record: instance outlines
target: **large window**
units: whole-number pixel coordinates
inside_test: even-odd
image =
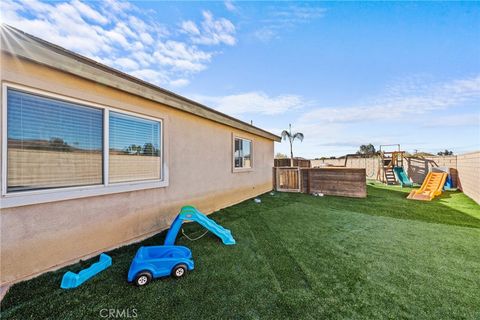
[[[234,138],[234,168],[238,169],[245,168],[252,168],[252,141],[250,140],[239,138]]]
[[[161,126],[160,122],[110,111],[109,126],[109,183],[145,180],[161,179],[161,165],[160,138]]]
[[[65,187],[102,184],[102,180],[103,110],[70,103],[9,89],[7,95],[8,110],[7,115],[7,192]]]
[[[168,182],[163,176],[162,121],[138,115],[128,114],[101,106],[79,103],[75,100],[42,93],[39,94],[8,85],[5,90],[6,102],[6,156],[2,157],[7,174],[2,180],[4,195],[13,194],[31,195],[38,194],[25,192],[46,189],[63,189],[55,192],[66,192],[74,187],[89,186],[104,187],[106,193],[127,191],[151,187],[167,186]],[[44,196],[41,201],[48,199]],[[89,195],[96,194],[89,191]],[[87,190],[82,188],[74,190]]]

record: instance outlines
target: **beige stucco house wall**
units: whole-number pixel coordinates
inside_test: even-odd
[[[69,58],[67,63],[55,56],[47,65],[49,48],[21,35],[14,34],[8,37],[18,37],[29,45],[38,46],[36,56],[24,58],[29,52],[13,55],[20,49],[8,48],[2,42],[1,67],[1,84],[15,84],[88,102],[163,119],[164,123],[164,159],[168,182],[166,186],[129,191],[77,197],[73,195],[71,199],[55,200],[55,192],[51,192],[52,201],[48,200],[48,195],[38,203],[19,205],[11,204],[4,196],[0,214],[1,230],[1,284],[5,285],[34,276],[46,271],[124,244],[139,240],[167,228],[181,206],[188,204],[197,206],[201,211],[209,213],[271,190],[274,142],[280,138],[267,132],[200,106],[180,97],[159,91],[147,86],[142,89],[142,84],[132,82],[130,78],[115,74],[107,75],[111,70],[102,69],[96,74],[95,65],[73,60],[64,52],[51,52],[52,56],[59,55]],[[234,136],[247,138],[253,141],[253,169],[238,172],[233,170],[232,143]],[[142,94],[134,94],[128,91],[139,90]],[[81,73],[89,70],[91,76]]]

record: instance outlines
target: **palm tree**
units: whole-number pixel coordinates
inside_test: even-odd
[[[297,139],[301,141],[303,141],[304,137],[303,133],[298,132],[292,134],[291,128],[291,124],[289,124],[289,131],[285,130],[282,131],[281,135],[284,141],[285,140],[289,139],[288,140],[290,144],[291,161],[291,165],[293,168],[293,146],[292,146],[295,139]]]

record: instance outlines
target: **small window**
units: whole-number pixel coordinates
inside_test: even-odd
[[[252,141],[250,140],[239,138],[235,138],[234,145],[234,168],[252,168]]]
[[[103,110],[15,90],[7,89],[7,192],[102,184],[103,180]]]
[[[149,180],[161,180],[161,165],[162,161],[161,156],[161,123],[157,121],[124,114],[110,111],[109,116],[109,183]]]

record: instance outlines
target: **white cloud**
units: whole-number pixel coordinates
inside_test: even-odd
[[[205,63],[210,61],[212,54],[204,52],[195,47],[188,46],[181,42],[173,41],[170,40],[164,43],[159,43],[154,56],[160,64],[176,67],[175,69],[188,72],[198,72],[204,70],[206,67]]]
[[[110,9],[108,10],[114,14],[119,14],[126,17],[125,13],[130,11],[134,11],[135,7],[130,3],[126,1],[108,0],[104,0],[105,6],[105,7]]]
[[[73,0],[72,2],[72,6],[75,7],[78,12],[85,17],[89,18],[98,22],[102,24],[104,24],[108,23],[108,19],[101,14],[82,2],[78,0]]]
[[[308,123],[312,121],[326,123],[347,123],[381,121],[390,121],[423,114],[434,111],[454,107],[473,100],[480,99],[480,74],[478,76],[466,79],[454,80],[446,83],[426,84],[419,83],[416,87],[410,83],[388,88],[387,93],[366,103],[354,106],[317,108],[303,115],[299,120]]]
[[[262,92],[255,91],[244,93],[217,97],[207,96],[195,96],[196,99],[208,105],[213,107],[222,112],[235,116],[246,114],[279,115],[290,110],[305,107],[311,103],[296,95],[281,95],[272,97]]]
[[[200,34],[200,31],[194,22],[189,20],[190,21],[183,21],[181,25],[182,30],[187,33],[195,36]]]
[[[189,84],[189,80],[187,79],[176,79],[178,80],[171,81],[170,85],[171,84],[174,87],[183,87]]]
[[[173,81],[167,78],[163,73],[153,69],[140,69],[133,71],[129,73],[134,76],[144,80],[155,84],[158,83],[163,83],[169,81]]]
[[[253,36],[263,42],[267,42],[279,38],[281,33],[294,28],[300,25],[309,23],[311,21],[323,17],[326,11],[324,8],[313,6],[310,4],[300,4],[298,5],[292,5],[284,6],[278,5],[270,9],[265,18],[259,21],[260,27],[253,32]]]
[[[166,27],[158,23],[151,11],[141,10],[130,2],[108,0],[101,2],[90,2],[79,0],[72,0],[65,2],[44,2],[36,0],[3,0],[1,6],[1,16],[2,22],[61,46],[158,85],[182,86],[187,85],[192,75],[206,69],[215,53],[207,50],[205,45],[233,45],[236,41],[234,37],[235,27],[229,20],[222,18],[214,18],[210,12],[204,11],[199,29],[195,30],[197,24],[191,20],[181,24],[185,33],[172,32]],[[205,46],[200,49],[197,44]]]
[[[290,22],[291,23],[300,23],[307,22],[311,20],[316,18],[323,17],[326,11],[326,8],[307,6],[302,6],[296,5],[298,6],[290,6],[284,10],[275,10],[272,14],[273,16],[280,17],[279,21],[286,23]]]
[[[116,65],[121,69],[131,70],[135,70],[139,68],[139,64],[135,61],[129,58],[120,58],[115,61],[115,65]]]
[[[421,126],[425,128],[451,127],[456,127],[475,126],[480,128],[480,110],[478,114],[457,114],[445,116],[431,118],[426,121],[424,120]]]
[[[210,11],[202,11],[203,19],[199,28],[196,23],[190,20],[182,22],[181,26],[182,32],[188,34],[193,42],[197,44],[208,45],[216,45],[221,44],[232,45],[236,45],[236,39],[234,35],[236,31],[232,22],[224,18],[215,19]]]
[[[263,42],[268,42],[276,38],[279,38],[278,32],[269,27],[265,27],[255,31],[254,34],[255,37]]]
[[[237,9],[232,0],[226,0],[224,3],[225,6],[227,10],[232,12],[237,10]]]

